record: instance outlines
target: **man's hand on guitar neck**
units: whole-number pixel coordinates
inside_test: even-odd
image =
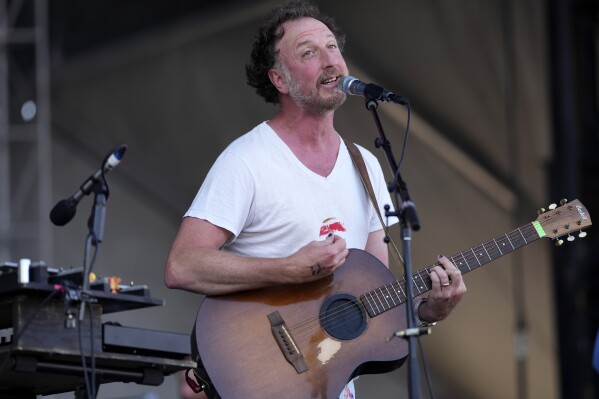
[[[435,322],[445,319],[460,301],[466,292],[466,288],[460,271],[448,258],[439,255],[438,262],[431,269],[430,276],[432,283],[432,289],[428,297],[426,302],[419,307],[418,312],[420,319],[429,322]]]

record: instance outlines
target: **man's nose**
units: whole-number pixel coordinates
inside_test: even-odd
[[[327,50],[321,52],[321,60],[323,68],[326,68],[334,66],[339,66],[341,58],[341,55],[336,51],[334,52],[328,49],[325,49]]]

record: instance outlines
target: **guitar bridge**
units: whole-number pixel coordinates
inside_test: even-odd
[[[299,374],[308,370],[308,367],[304,359],[279,312],[276,311],[268,315],[271,326],[271,330],[275,339],[287,361],[291,363]]]

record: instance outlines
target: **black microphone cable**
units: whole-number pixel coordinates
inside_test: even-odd
[[[78,332],[80,353],[85,384],[89,399],[95,399],[97,394],[96,387],[95,353],[93,327],[93,308],[88,296],[88,292],[82,291],[82,297],[81,299],[83,306],[80,307],[80,312],[83,312],[83,317],[80,316],[78,322]],[[82,325],[85,317],[84,313],[85,305],[87,302],[88,312],[90,319],[90,352],[91,374],[88,376],[87,365],[84,353]],[[99,248],[99,245],[94,245],[94,250],[88,269],[87,265],[88,259],[87,260],[88,250],[84,251],[83,268],[83,279],[84,282],[83,291],[89,287],[89,276],[91,273],[96,260]],[[89,249],[90,241],[95,243],[95,238],[92,233],[86,242],[86,245]]]

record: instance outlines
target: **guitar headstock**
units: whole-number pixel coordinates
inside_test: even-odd
[[[548,210],[543,209],[539,210],[539,215],[536,220],[540,225],[548,238],[556,239],[556,245],[560,245],[564,242],[559,237],[567,236],[567,241],[572,241],[576,238],[571,234],[581,231],[578,235],[581,238],[585,237],[587,233],[581,230],[592,225],[590,215],[585,206],[581,204],[579,200],[574,200],[568,203],[565,199],[560,202],[561,206],[554,204],[550,205]]]

